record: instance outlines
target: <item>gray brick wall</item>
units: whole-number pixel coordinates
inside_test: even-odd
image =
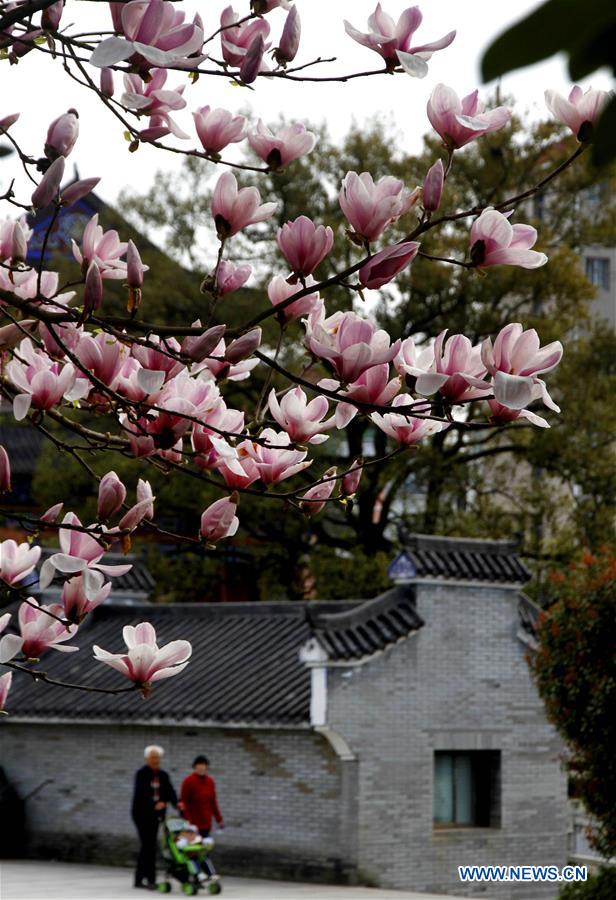
[[[550,897],[557,893],[552,885],[460,884],[456,866],[464,864],[565,864],[568,819],[565,776],[558,761],[562,748],[557,735],[546,720],[524,658],[525,648],[517,639],[517,601],[514,593],[496,588],[466,588],[428,585],[418,588],[418,611],[426,623],[419,633],[360,667],[329,670],[328,723],[344,736],[358,756],[358,850],[361,878],[388,887],[503,898]],[[435,750],[473,750],[500,749],[502,764],[501,828],[433,829],[433,755]]]
[[[130,808],[133,775],[142,762],[143,748],[147,743],[161,743],[166,751],[164,763],[177,791],[196,754],[202,751],[209,757],[226,828],[218,843],[217,854],[222,870],[243,871],[246,866],[254,873],[336,879],[343,878],[343,865],[338,853],[341,824],[338,809],[339,771],[335,755],[324,738],[309,731],[229,730],[90,725],[47,725],[19,724],[6,719],[2,724],[0,763],[22,798],[47,779],[53,779],[26,802],[30,852],[67,858],[122,862],[132,859],[135,847]]]

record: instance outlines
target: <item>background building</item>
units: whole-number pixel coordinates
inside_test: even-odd
[[[532,646],[536,607],[519,592],[528,575],[511,544],[412,536],[390,570],[395,587],[371,601],[131,606],[105,602],[78,633],[82,661],[94,642],[111,651],[119,650],[123,624],[152,620],[163,643],[181,636],[191,638],[195,655],[184,674],[156,685],[148,701],[137,693],[115,696],[68,691],[15,677],[8,720],[3,721],[1,766],[26,802],[29,853],[125,863],[135,850],[129,810],[132,779],[146,743],[161,742],[167,750],[166,764],[177,786],[198,751],[209,755],[227,828],[216,850],[221,871],[363,883],[424,891],[481,894],[486,885],[459,883],[459,864],[565,864],[569,816],[560,740],[546,719],[524,657]],[[490,885],[493,898],[554,896],[553,885]],[[43,665],[53,676],[70,682],[81,665],[69,655],[49,653]],[[104,687],[125,686],[118,674],[93,662],[88,680]]]

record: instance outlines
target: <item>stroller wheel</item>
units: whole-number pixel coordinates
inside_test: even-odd
[[[185,882],[182,886],[182,890],[184,894],[191,896],[197,894],[198,888],[193,884],[189,882]]]
[[[169,881],[165,881],[157,883],[157,891],[164,893],[170,893],[172,889],[172,885]]]
[[[222,891],[222,886],[219,881],[214,881],[209,884],[207,888],[208,893],[212,895],[216,894],[220,894]]]

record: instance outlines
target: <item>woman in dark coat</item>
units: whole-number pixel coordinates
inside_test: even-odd
[[[145,765],[136,772],[131,812],[140,840],[140,848],[135,877],[135,888],[155,889],[156,883],[155,869],[158,829],[168,802],[177,807],[178,803],[177,796],[167,773],[160,768],[164,750],[155,744],[144,749]]]

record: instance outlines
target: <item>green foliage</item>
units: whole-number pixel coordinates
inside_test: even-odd
[[[490,81],[514,69],[531,65],[564,51],[569,57],[569,73],[574,82],[605,66],[616,72],[616,8],[612,0],[587,0],[582,10],[577,0],[549,0],[524,19],[514,25],[496,39],[485,52],[482,63],[483,80]],[[616,98],[612,98],[598,125],[594,138],[594,159],[599,166],[616,158]]]
[[[616,646],[614,642],[614,630],[616,622],[616,555],[606,547],[597,557],[587,553],[566,569],[557,571],[552,576],[552,604],[541,616],[538,631],[539,650],[531,662],[539,691],[546,705],[547,714],[567,744],[569,752],[568,764],[574,792],[583,802],[596,824],[593,842],[602,855],[609,857],[616,853],[616,719]]]
[[[587,881],[568,884],[561,889],[558,896],[558,900],[612,900],[616,895],[616,867],[603,866],[596,874],[590,875]]]

